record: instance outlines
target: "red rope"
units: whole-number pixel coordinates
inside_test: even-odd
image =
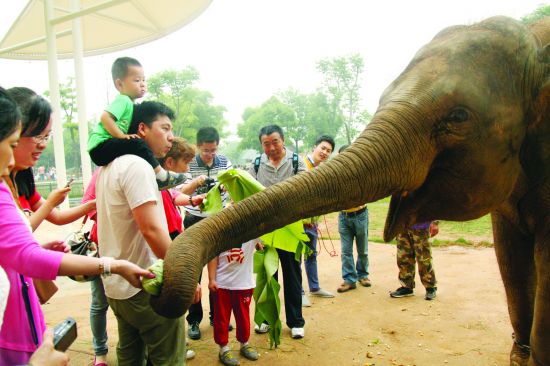
[[[326,216],[323,216],[323,218],[325,226],[330,243],[332,247],[332,249],[330,252],[327,248],[324,240],[322,237],[322,232],[319,225],[317,231],[318,229],[318,235],[319,249],[318,254],[319,256],[322,252],[321,248],[324,248],[327,253],[332,257],[334,257],[338,256],[338,253],[337,253],[329,231],[326,219]]]

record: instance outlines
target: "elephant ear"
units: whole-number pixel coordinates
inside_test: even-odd
[[[521,159],[523,168],[532,181],[539,182],[550,177],[550,43],[538,51],[537,58],[538,64],[541,71],[537,73],[539,80],[539,88],[535,91],[532,112],[528,118],[527,134],[522,147]]]

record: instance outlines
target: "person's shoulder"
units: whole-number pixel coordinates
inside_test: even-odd
[[[113,160],[111,164],[112,168],[119,172],[123,172],[134,173],[138,174],[152,169],[149,163],[145,160],[139,156],[130,154],[126,154],[119,157]]]

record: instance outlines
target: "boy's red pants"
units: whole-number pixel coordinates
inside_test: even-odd
[[[236,322],[236,337],[239,342],[244,343],[248,341],[250,336],[250,316],[249,309],[253,293],[253,289],[239,290],[218,289],[213,295],[214,317],[214,339],[217,345],[224,346],[228,344],[228,328],[232,309]]]

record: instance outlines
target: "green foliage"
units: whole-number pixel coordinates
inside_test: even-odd
[[[550,15],[550,6],[548,5],[540,5],[538,8],[531,13],[521,18],[521,21],[526,24],[534,23],[535,22],[545,17]]]
[[[215,127],[222,137],[224,134],[223,129],[227,122],[223,116],[226,108],[222,106],[213,105],[213,97],[210,92],[199,89],[193,86],[199,79],[199,72],[194,68],[189,66],[182,70],[167,70],[159,72],[148,79],[148,88],[153,100],[160,101],[172,108],[175,112],[174,131],[175,135],[183,137],[190,141],[194,142],[196,137],[196,132],[199,128],[207,126]]]
[[[370,120],[368,112],[360,110],[360,99],[361,77],[364,67],[364,62],[362,58],[358,53],[347,57],[338,57],[330,59],[324,59],[318,62],[317,69],[324,75],[324,86],[326,94],[330,96],[329,100],[331,107],[333,119],[340,114],[343,119],[343,135],[349,145]]]
[[[258,149],[260,145],[258,135],[261,128],[267,125],[276,124],[283,128],[285,132],[285,140],[287,145],[294,146],[300,141],[300,137],[293,134],[297,127],[298,123],[294,111],[288,106],[280,101],[277,97],[273,96],[257,108],[247,108],[243,114],[243,118],[244,122],[238,126],[238,134],[241,139],[239,146],[240,149]]]
[[[72,77],[68,77],[65,83],[59,83],[60,100],[60,104],[63,120],[63,137],[65,158],[68,171],[80,172],[81,168],[80,149],[78,122],[74,120],[78,110],[76,100],[75,79]],[[48,167],[55,166],[55,160],[53,148],[55,141],[52,141],[46,148],[36,166],[43,166]],[[45,97],[50,95],[49,91],[44,91]]]

